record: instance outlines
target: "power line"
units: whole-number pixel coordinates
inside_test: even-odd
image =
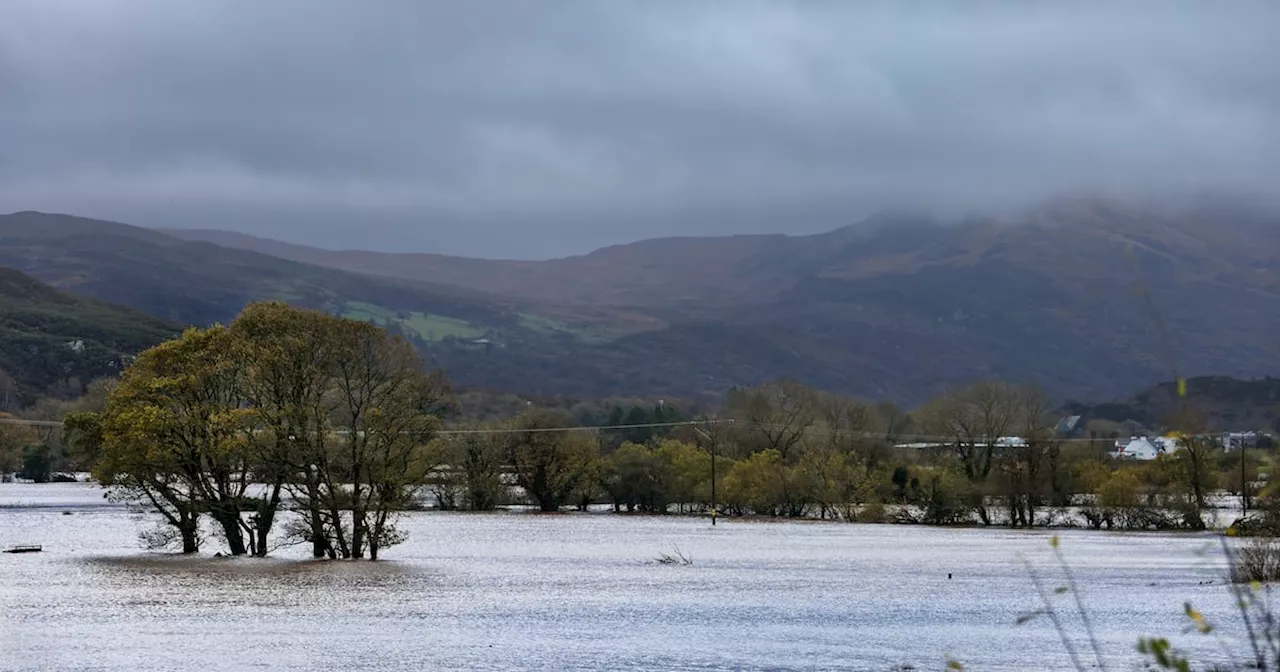
[[[738,428],[775,429],[787,429],[788,425],[740,421],[733,419],[708,419],[676,422],[623,424],[596,426],[564,426],[541,428],[496,428],[448,429],[437,431],[436,435],[445,436],[538,433],[611,431],[639,429],[709,426],[728,424]],[[810,427],[798,430],[802,435],[815,436],[844,436],[850,438],[891,439],[898,442],[931,442],[944,446],[956,444],[957,440],[955,436],[921,434],[900,434],[889,436],[882,432],[847,432],[826,430]],[[59,421],[12,418],[0,418],[0,424],[43,427],[62,427],[64,423]],[[1100,438],[1055,438],[1055,443],[1098,443],[1112,442],[1118,439]],[[1012,437],[965,437],[962,442],[975,444],[996,443]]]
[[[733,420],[698,420],[692,421],[657,423],[646,423],[615,425],[538,428],[492,428],[441,430],[435,433],[441,435],[496,434],[537,433],[588,431],[604,431],[649,428],[666,428],[686,426],[713,425],[721,423],[733,423]]]
[[[649,428],[666,428],[686,426],[714,425],[721,423],[732,423],[732,420],[716,420],[715,419],[676,422],[627,424],[598,426],[571,426],[540,428],[486,428],[441,430],[434,433],[438,435],[536,433],[589,431],[604,431]],[[15,418],[0,418],[0,424],[5,424],[46,427],[63,427],[64,421],[34,420]]]
[[[995,443],[1013,438],[1025,439],[1025,437],[1006,436],[992,437],[957,437],[953,435],[905,434],[889,434],[884,432],[824,430],[807,427],[795,429],[803,436],[830,436],[856,438],[889,439],[896,441],[911,440],[923,442],[934,442],[946,445],[953,445],[958,442],[973,444]],[[785,430],[791,428],[787,425],[771,423],[749,422],[738,422],[734,426],[764,429]],[[1057,443],[1076,443],[1109,442],[1117,439],[1100,438],[1056,438],[1051,441]]]

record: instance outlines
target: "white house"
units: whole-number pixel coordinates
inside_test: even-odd
[[[1116,440],[1116,450],[1110,454],[1114,457],[1126,459],[1149,460],[1156,459],[1159,455],[1172,453],[1178,450],[1179,446],[1176,439],[1171,437],[1131,437],[1127,440]]]

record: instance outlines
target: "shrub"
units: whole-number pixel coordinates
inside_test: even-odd
[[[1273,537],[1255,537],[1244,542],[1237,550],[1235,556],[1235,570],[1233,574],[1234,580],[1241,583],[1280,581],[1280,541]]]
[[[858,514],[856,518],[857,522],[874,523],[882,523],[886,521],[888,517],[886,509],[883,503],[874,501],[865,505]]]

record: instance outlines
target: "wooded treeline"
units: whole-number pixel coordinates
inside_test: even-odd
[[[510,497],[501,470],[509,467],[531,503],[545,511],[606,501],[617,510],[655,513],[710,512],[713,450],[718,490],[715,504],[720,514],[833,519],[853,521],[1030,526],[1078,524],[1115,529],[1203,529],[1205,510],[1215,505],[1211,494],[1224,492],[1241,497],[1246,509],[1271,504],[1270,490],[1259,491],[1265,451],[1229,451],[1190,432],[1179,440],[1180,450],[1148,462],[1114,459],[1112,437],[1064,438],[1055,433],[1058,420],[1046,395],[1032,387],[987,380],[939,397],[909,414],[891,404],[871,404],[815,390],[791,381],[780,381],[753,388],[733,390],[717,416],[695,425],[657,428],[647,441],[630,441],[602,431],[594,449],[573,432],[521,433],[539,427],[567,426],[572,418],[551,411],[529,410],[510,421],[487,425],[493,434],[474,433],[447,440],[451,463],[461,467],[431,486],[444,508],[489,509]]]

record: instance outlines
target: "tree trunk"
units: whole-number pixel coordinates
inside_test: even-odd
[[[343,527],[341,516],[341,512],[336,504],[330,506],[330,514],[333,518],[334,522],[332,526],[334,538],[337,542],[336,553],[340,555],[343,559],[347,559],[351,557],[351,553]],[[331,545],[330,556],[335,557],[331,542],[327,542]]]
[[[214,518],[222,526],[227,542],[229,551],[232,556],[238,556],[247,554],[246,545],[238,514],[234,512],[221,511],[213,514]]]
[[[254,550],[256,557],[265,557],[268,553],[268,549],[267,545],[269,536],[270,526],[270,521],[265,526],[260,522],[255,531],[256,543]]]
[[[327,537],[319,510],[314,509],[310,512],[311,536],[313,559],[319,559],[325,557],[330,545],[327,542]]]
[[[320,505],[320,498],[318,485],[308,477],[307,490],[308,515],[310,526],[310,540],[312,544],[313,559],[319,559],[332,554],[332,549],[328,541]]]
[[[358,507],[353,508],[352,521],[351,557],[359,559],[364,557],[365,547],[369,540],[369,536],[368,525],[365,512]]]
[[[282,486],[282,481],[277,480],[272,486],[271,494],[265,499],[255,500],[258,502],[257,509],[251,518],[249,527],[246,531],[249,539],[250,552],[257,557],[265,557],[268,552],[267,548],[270,531],[274,524],[274,519],[280,503]]]
[[[182,541],[183,550],[183,554],[193,554],[199,552],[199,546],[198,527],[199,523],[198,518],[183,520],[181,525],[178,526]]]
[[[353,444],[352,449],[352,457],[354,464],[352,476],[352,491],[351,496],[352,518],[351,550],[350,557],[358,559],[364,557],[364,550],[367,539],[367,529],[368,521],[366,515],[365,506],[362,502],[363,493],[362,482],[363,475],[357,452]]]

